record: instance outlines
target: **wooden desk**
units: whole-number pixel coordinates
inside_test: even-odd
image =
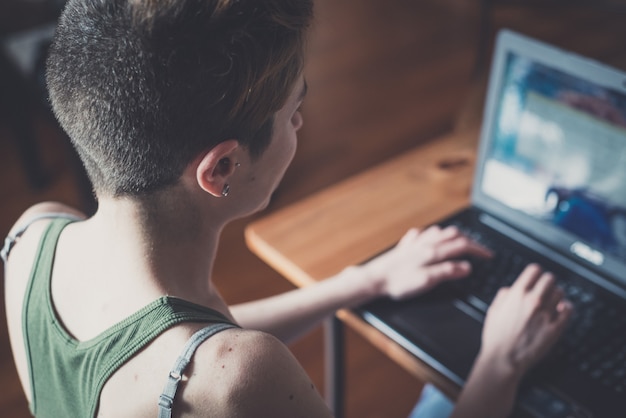
[[[246,230],[246,241],[251,250],[295,285],[301,287],[309,285],[337,273],[347,266],[360,263],[396,243],[408,228],[425,226],[460,208],[468,203],[475,159],[478,133],[452,134],[424,144],[398,157],[339,183],[292,205],[272,213],[250,224]],[[454,398],[458,392],[458,388],[359,317],[346,309],[337,313],[338,318],[356,331],[419,379],[432,382]],[[341,390],[330,382],[332,390]]]

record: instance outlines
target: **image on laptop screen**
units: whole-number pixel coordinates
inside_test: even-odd
[[[604,253],[626,262],[626,97],[620,92],[585,81],[509,52],[505,62],[504,84],[499,97],[498,111],[492,130],[494,137],[491,148],[487,150],[481,186],[482,192],[500,203],[523,213],[541,222],[560,229]]]

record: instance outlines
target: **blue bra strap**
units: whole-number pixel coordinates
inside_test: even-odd
[[[237,327],[236,325],[228,323],[213,324],[198,331],[188,340],[182,352],[170,372],[164,389],[159,398],[158,404],[159,408],[158,418],[171,418],[172,414],[172,406],[179,383],[182,378],[184,370],[190,361],[194,353],[199,345],[212,336],[224,330]]]
[[[15,231],[5,238],[4,245],[0,252],[0,256],[6,265],[9,253],[19,238],[28,228],[33,223],[42,219],[53,218],[63,218],[78,221],[83,220],[83,218],[75,215],[61,212],[50,212],[48,213],[42,213],[32,217]]]

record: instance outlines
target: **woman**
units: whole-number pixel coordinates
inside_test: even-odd
[[[316,286],[228,308],[210,279],[220,234],[226,223],[264,208],[294,155],[306,86],[302,73],[304,37],[312,16],[312,4],[302,0],[70,0],[61,18],[48,61],[48,86],[54,112],[78,151],[92,181],[98,201],[98,211],[90,218],[57,202],[32,206],[16,223],[5,246],[7,316],[17,369],[34,416],[165,416],[190,417],[221,416],[323,417],[332,415],[304,372],[284,344],[340,308],[354,306],[382,296],[402,299],[427,290],[441,282],[466,277],[471,268],[464,256],[489,257],[491,253],[453,228],[409,231],[394,249],[361,266],[352,266]],[[521,375],[555,342],[571,310],[550,274],[530,265],[510,289],[501,290],[487,316],[481,351],[452,416],[501,417],[509,413]],[[185,359],[172,367],[188,342]]]

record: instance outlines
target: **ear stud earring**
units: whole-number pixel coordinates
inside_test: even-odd
[[[219,164],[225,166],[229,166],[231,162],[232,161],[228,158],[224,158],[219,161]],[[234,163],[235,167],[239,167],[242,165],[238,162],[236,162]]]

